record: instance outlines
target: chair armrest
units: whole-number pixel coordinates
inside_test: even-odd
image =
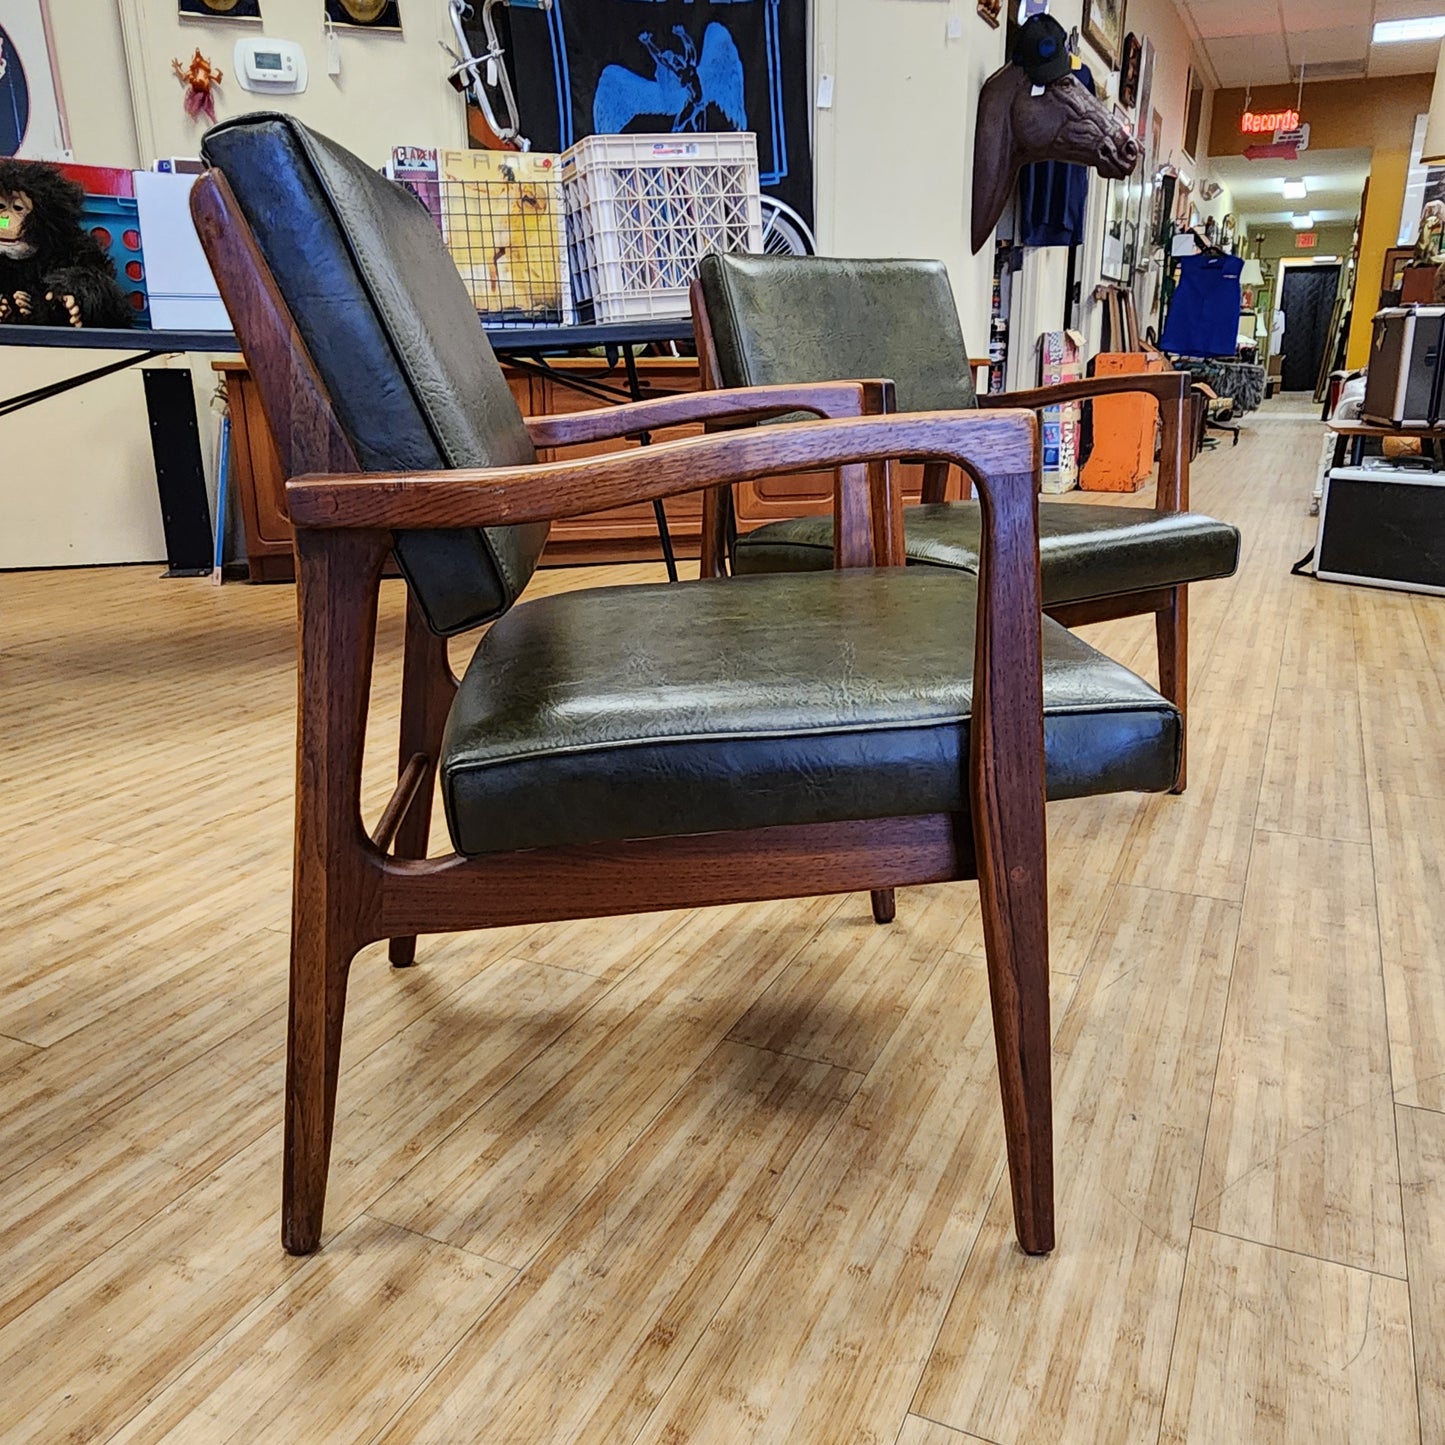
[[[987,412],[1002,407],[1026,407],[1031,409],[1118,394],[1149,394],[1157,400],[1161,416],[1160,469],[1155,502],[1159,510],[1171,512],[1187,511],[1189,503],[1189,395],[1193,379],[1188,372],[1171,371],[1160,373],[1141,373],[1089,378],[1024,391],[979,396],[979,407]]]
[[[1172,371],[1160,373],[1139,373],[1087,378],[1044,387],[1008,393],[979,395],[979,408],[1020,407],[1032,409],[1077,400],[1089,400],[1102,395],[1136,393],[1149,393],[1162,403],[1170,401],[1183,402],[1187,397],[1191,377],[1188,373]]]
[[[427,529],[501,526],[564,518],[652,500],[719,484],[734,484],[782,473],[846,468],[903,455],[924,454],[957,463],[991,489],[1018,486],[1015,480],[989,480],[998,470],[1000,455],[1017,471],[1023,436],[1036,443],[1037,423],[1031,412],[996,411],[867,416],[712,434],[621,452],[522,467],[388,474],[320,475],[293,479],[287,483],[287,506],[294,525],[309,528]],[[1024,459],[1030,485],[1035,462]]]
[[[821,417],[842,417],[874,414],[888,409],[882,403],[884,380],[766,386],[727,391],[709,391],[657,398],[569,414],[528,417],[526,424],[535,447],[562,447],[635,436],[649,431],[684,424],[761,421],[796,412],[810,412]]]

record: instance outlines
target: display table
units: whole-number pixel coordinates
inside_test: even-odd
[[[1433,427],[1400,427],[1386,426],[1355,420],[1338,420],[1327,423],[1329,430],[1336,435],[1332,466],[1358,466],[1363,458],[1365,442],[1370,439],[1413,439],[1429,443],[1437,458],[1441,460],[1441,444],[1445,439],[1445,421]]]
[[[149,366],[142,373],[165,540],[169,576],[205,575],[212,571],[214,540],[193,390],[189,374],[175,369]],[[232,331],[210,331],[56,327],[0,325],[0,346],[33,347],[79,351],[120,351],[132,354],[43,386],[0,400],[0,417],[50,399],[96,380],[168,355],[237,353],[240,347]],[[639,399],[642,394],[631,352],[638,345],[692,340],[691,321],[686,317],[608,325],[520,328],[484,328],[497,354],[529,370],[541,369],[550,355],[598,349],[607,351],[623,368],[618,385],[598,384],[588,394],[603,399]],[[653,515],[650,556],[656,556],[659,542],[670,572],[675,573],[670,540],[660,506]],[[248,437],[259,437],[264,430],[257,401]],[[287,523],[284,530],[285,575],[290,575],[290,531]],[[235,457],[256,467],[255,452],[237,447]],[[258,531],[264,559],[274,555],[266,546],[268,532]]]

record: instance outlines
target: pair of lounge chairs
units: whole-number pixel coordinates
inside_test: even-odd
[[[1109,569],[1111,530],[1080,508],[1067,544],[1047,520],[1041,572],[1038,430],[1032,406],[972,409],[966,379],[928,393],[908,375],[837,381],[814,373],[854,369],[853,343],[880,334],[865,315],[812,317],[814,364],[769,367],[717,324],[713,370],[744,385],[569,416],[522,419],[433,223],[411,198],[344,150],[287,118],[258,115],[213,129],[192,207],[287,471],[300,583],[298,783],[282,1241],[298,1254],[320,1243],[349,964],[365,944],[388,938],[394,964],[411,964],[418,934],[721,903],[979,879],[1017,1235],[1031,1254],[1054,1247],[1044,800],[1178,785],[1183,747],[1182,641],[1163,695],[1047,618],[1129,595],[1183,627],[1183,575],[1150,572],[1141,586],[1076,589],[1067,579]],[[570,592],[515,606],[537,564],[551,519],[799,470],[836,471],[835,507],[824,546],[814,520],[736,539],[733,570],[770,575]],[[372,829],[361,820],[361,770],[381,570],[393,553],[408,583],[398,788]],[[1164,415],[1165,506],[1131,520],[1174,535],[1188,477],[1182,420],[1188,378],[1149,379]],[[903,515],[888,461],[900,457],[963,470],[981,501]],[[684,422],[745,430],[539,466],[534,451],[631,435]],[[490,622],[459,684],[448,667],[446,637]],[[425,856],[438,779],[454,853]],[[712,491],[716,550],[725,496]],[[796,337],[809,319],[799,314],[778,331]]]

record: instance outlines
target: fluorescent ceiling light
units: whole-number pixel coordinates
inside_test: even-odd
[[[1309,191],[1304,180],[1286,180],[1283,185],[1283,198],[1293,200],[1305,199]]]
[[[1372,37],[1372,43],[1418,42],[1445,38],[1445,15],[1381,21],[1374,24]]]
[[[1308,230],[1313,226],[1314,222],[1312,214],[1307,212],[1291,215],[1291,225],[1295,230],[1304,231]]]

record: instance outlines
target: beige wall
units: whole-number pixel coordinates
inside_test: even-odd
[[[814,75],[834,76],[833,106],[814,113],[819,242],[834,254],[941,257],[949,266],[968,343],[976,355],[987,350],[992,246],[972,257],[968,237],[974,117],[979,87],[1003,60],[1004,31],[987,26],[971,0],[814,0]],[[443,82],[445,11],[441,0],[405,0],[406,35],[342,34],[343,72],[339,82],[326,75],[320,0],[265,0],[266,33],[302,44],[312,73],[304,96],[263,100],[243,92],[232,77],[231,50],[239,26],[178,20],[174,0],[51,0],[59,61],[77,160],[126,165],[148,162],[156,154],[195,154],[202,125],[185,117],[170,62],[198,46],[228,73],[217,99],[220,117],[265,105],[294,111],[378,164],[393,143],[463,145],[461,103]],[[0,477],[0,513],[29,519],[22,529],[0,528],[0,567],[161,556],[139,378],[124,374],[66,400],[50,402],[6,423],[26,458],[47,469],[49,500],[39,506],[15,506],[16,472]],[[1170,0],[1132,0],[1128,23],[1156,45],[1153,104],[1162,114],[1165,155],[1179,148],[1190,50]],[[1014,355],[1030,355],[1037,332],[1062,320],[1065,252],[1031,252],[1014,333]],[[1095,180],[1081,274],[1086,296],[1097,274],[1104,186]],[[0,352],[0,390],[19,390],[34,353]],[[58,447],[46,441],[81,404],[93,415],[85,437]],[[1055,0],[1051,10],[1067,28],[1079,22],[1083,0]],[[81,370],[79,362],[51,358],[44,365]],[[196,365],[198,392],[210,387],[203,364]],[[950,17],[961,22],[961,38],[946,38]]]
[[[175,0],[119,0],[135,102],[138,143],[146,161],[157,155],[194,155],[204,124],[184,115],[181,87],[169,68],[173,56],[186,61],[197,47],[227,75],[217,94],[217,119],[260,108],[295,113],[309,125],[340,140],[370,163],[380,165],[397,143],[452,147],[466,145],[461,99],[444,81],[447,61],[438,43],[449,36],[443,0],[406,0],[400,7],[405,28],[401,34],[337,28],[343,66],[340,77],[327,76],[321,0],[264,0],[264,27],[179,19]],[[264,96],[244,91],[233,74],[232,51],[237,38],[260,35],[297,42],[305,52],[310,73],[307,92],[296,96]],[[106,0],[71,0],[73,4],[100,6]]]
[[[437,43],[444,35],[445,9],[439,0],[406,0],[401,7],[406,28],[402,36],[341,33],[342,76],[327,77],[320,0],[265,0],[265,34],[300,42],[307,55],[311,81],[305,95],[279,98],[253,96],[234,82],[231,52],[237,35],[259,33],[255,27],[178,20],[175,0],[50,0],[55,48],[76,161],[135,168],[160,155],[196,155],[205,122],[192,120],[183,112],[181,87],[170,71],[171,58],[187,59],[198,45],[227,77],[217,94],[219,118],[262,107],[290,110],[380,165],[393,143],[462,146],[466,134],[460,99],[443,81],[447,62]],[[0,475],[0,568],[162,559],[164,550],[140,375],[135,370],[102,380],[4,419],[8,463]],[[0,348],[0,397],[117,360],[119,353],[49,351]],[[206,468],[213,472],[214,420],[206,405],[214,382],[207,357],[165,362],[190,368],[195,378]]]
[[[814,74],[835,76],[834,108],[815,112],[816,195],[820,249],[837,255],[940,258],[948,265],[970,350],[981,356],[987,350],[992,244],[971,257],[968,230],[974,115],[980,85],[1003,61],[1003,29],[991,29],[970,3],[921,3],[917,0],[815,0]],[[962,39],[945,38],[950,16],[962,20]]]

